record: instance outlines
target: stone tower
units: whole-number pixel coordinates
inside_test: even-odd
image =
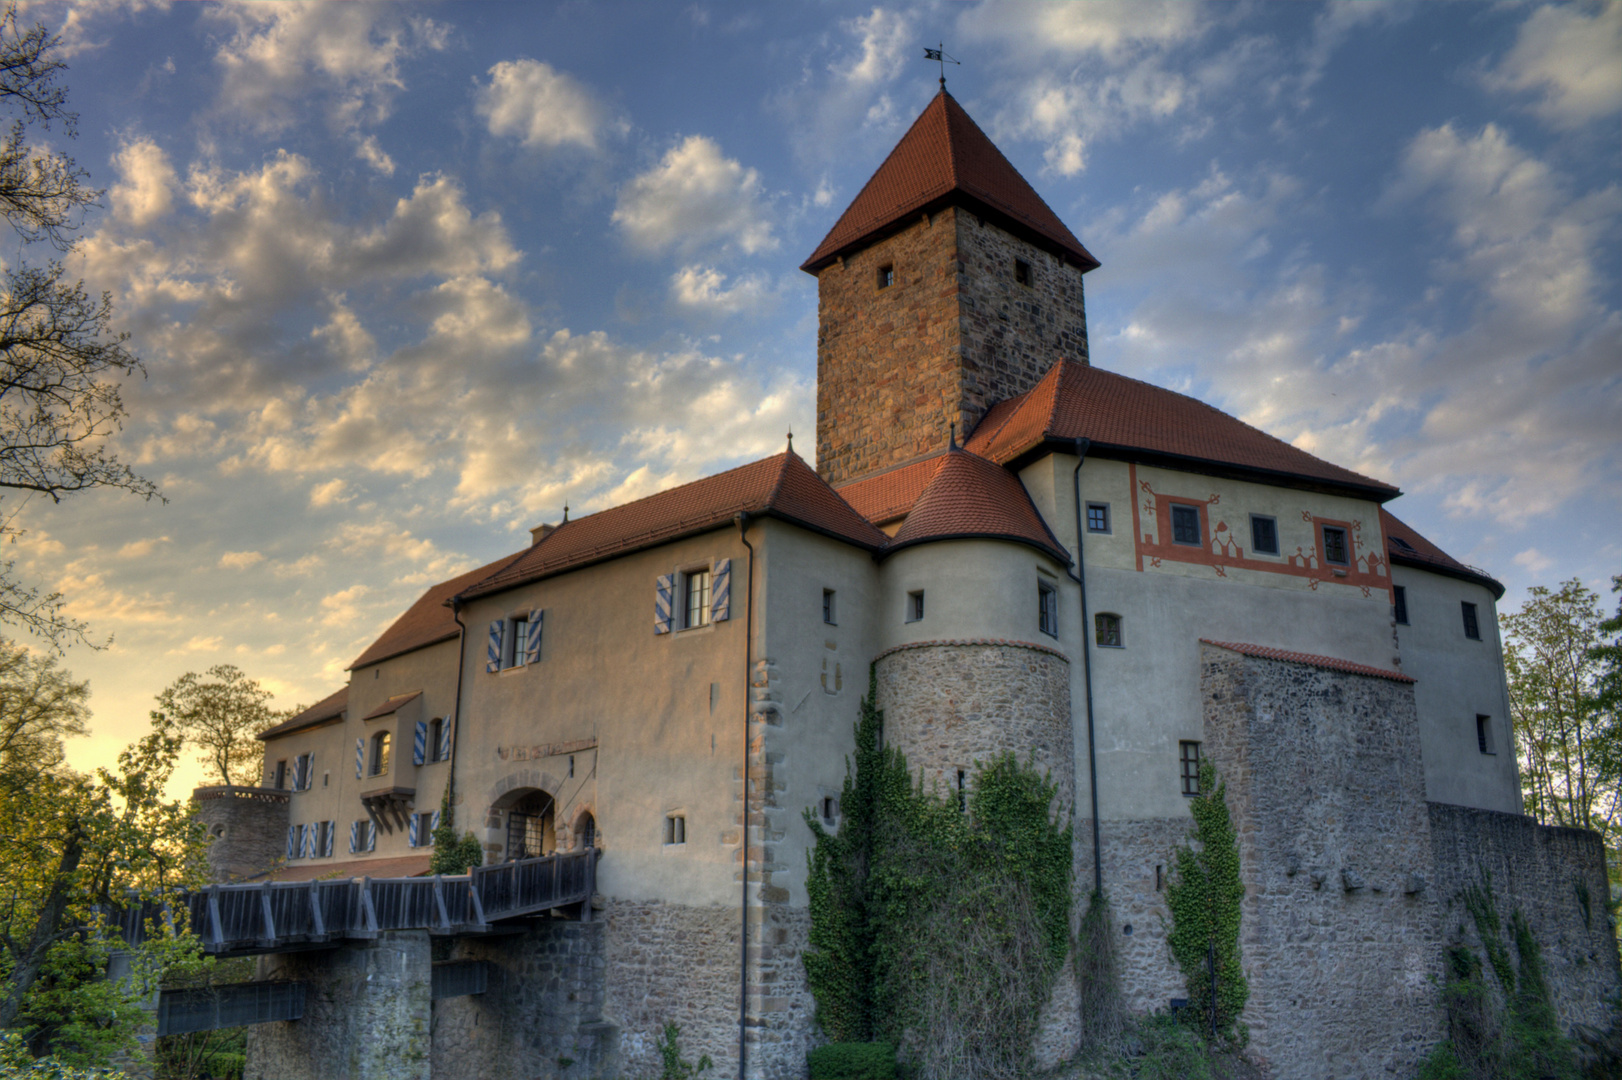
[[[1029,390],[1058,358],[1086,362],[1088,353],[1082,275],[1099,265],[944,88],[927,107],[802,267],[819,282],[817,463],[822,477],[837,485],[942,448],[951,423],[963,439],[993,403]]]

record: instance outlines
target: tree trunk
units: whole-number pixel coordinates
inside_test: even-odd
[[[37,979],[49,950],[59,936],[61,924],[67,910],[71,882],[82,857],[82,834],[76,822],[68,832],[53,883],[27,945],[18,956],[0,1002],[0,1029],[8,1029],[14,1026],[28,992]]]

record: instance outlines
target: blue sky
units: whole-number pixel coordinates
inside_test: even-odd
[[[1622,295],[1622,5],[1421,4],[600,4],[176,5],[139,3],[31,4],[25,13],[63,31],[81,133],[70,149],[109,193],[85,229],[73,269],[113,295],[148,377],[129,386],[121,452],[164,489],[166,506],[105,493],[21,509],[20,569],[60,589],[113,647],[69,652],[67,666],[92,680],[95,735],[73,752],[79,765],[106,758],[143,725],[154,693],[182,672],[230,661],[275,689],[283,706],[324,697],[370,639],[428,584],[526,545],[530,525],[617,503],[776,451],[792,426],[809,454],[814,430],[816,282],[796,269],[937,88],[921,47],[945,40],[951,91],[1104,265],[1087,278],[1093,363],[1195,395],[1326,458],[1402,486],[1394,511],[1455,555],[1504,579],[1512,608],[1528,585],[1578,576],[1600,589],[1622,568]]]

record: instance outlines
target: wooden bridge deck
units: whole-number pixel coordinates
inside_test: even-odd
[[[598,851],[590,849],[476,868],[465,876],[224,884],[185,894],[169,905],[153,903],[119,909],[112,916],[122,938],[133,947],[146,937],[148,925],[170,919],[176,906],[189,912],[191,929],[202,939],[206,953],[219,956],[248,955],[340,944],[345,939],[370,939],[387,930],[424,929],[437,934],[472,934],[490,931],[499,922],[579,904],[581,920],[589,920]]]

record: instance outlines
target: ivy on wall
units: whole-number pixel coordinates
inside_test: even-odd
[[[809,856],[810,946],[804,962],[824,1033],[836,1043],[884,1039],[897,1045],[920,1077],[1021,1075],[1026,1070],[1039,1016],[1070,948],[1071,840],[1065,808],[1055,815],[1055,784],[1008,753],[978,766],[965,804],[914,779],[900,749],[881,746],[882,714],[876,707],[876,678],[872,673],[856,729],[856,748],[841,795],[841,827],[833,833],[809,810],[805,817],[816,839]]]
[[[1225,800],[1225,784],[1218,784],[1214,767],[1208,761],[1200,767],[1200,794],[1188,800],[1195,825],[1191,837],[1195,844],[1179,847],[1175,853],[1171,879],[1166,888],[1166,901],[1172,917],[1168,945],[1188,984],[1190,1010],[1221,1038],[1244,1040],[1238,1021],[1248,997],[1248,985],[1241,967],[1239,932],[1244,888],[1241,881],[1238,843]],[[1211,965],[1215,961],[1214,1000]]]

